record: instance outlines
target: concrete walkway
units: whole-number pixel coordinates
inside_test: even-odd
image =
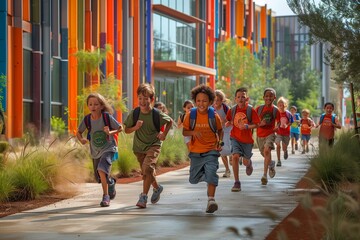
[[[97,184],[85,184],[83,193],[74,198],[66,200],[44,207],[17,214],[0,219],[0,239],[161,239],[240,239],[228,227],[232,227],[238,230],[241,234],[245,234],[243,229],[247,227],[252,229],[254,235],[252,239],[264,239],[273,228],[296,207],[299,196],[294,195],[292,190],[297,182],[307,172],[310,154],[303,155],[298,152],[294,155],[289,154],[289,160],[283,160],[283,167],[276,167],[276,177],[269,180],[268,185],[262,186],[260,180],[263,170],[263,159],[258,151],[254,150],[253,162],[255,167],[252,176],[246,176],[244,166],[240,166],[240,179],[242,183],[242,192],[230,192],[233,184],[233,175],[229,178],[222,178],[225,169],[221,164],[218,172],[220,179],[216,194],[216,199],[220,209],[213,214],[205,214],[207,200],[205,183],[191,185],[188,181],[188,167],[183,169],[158,176],[158,181],[165,187],[160,200],[157,204],[148,203],[147,209],[140,209],[135,206],[142,187],[142,182],[117,185],[117,196],[108,208],[101,208],[99,204],[101,197],[101,186]],[[265,211],[272,211],[280,217],[275,222],[265,215]],[[273,159],[277,159],[273,150]],[[250,239],[242,236],[241,239]]]

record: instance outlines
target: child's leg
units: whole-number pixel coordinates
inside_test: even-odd
[[[230,171],[229,166],[228,160],[228,156],[221,156],[222,161],[225,167],[226,172],[229,172]]]
[[[107,177],[106,173],[100,170],[101,171],[98,171],[101,181],[102,188],[103,190],[103,195],[109,195],[108,190],[108,186]]]
[[[207,192],[209,200],[211,198],[213,198],[215,197],[216,186],[213,184],[209,183],[208,186]]]
[[[233,154],[232,157],[233,164],[232,165],[233,172],[235,181],[239,181],[239,163],[240,155],[238,154]]]
[[[272,160],[271,159],[271,147],[270,147],[266,145],[265,144],[264,153],[264,176],[267,176],[267,172]]]

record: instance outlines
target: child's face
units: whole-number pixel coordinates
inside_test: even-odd
[[[183,109],[185,113],[186,113],[190,112],[191,108],[195,107],[192,105],[194,104],[188,103]]]
[[[235,98],[235,102],[240,106],[244,106],[248,100],[249,98],[247,96],[246,92],[237,92]]]
[[[310,115],[306,112],[302,112],[302,114],[303,118],[307,119],[309,116]]]
[[[203,93],[198,93],[196,96],[195,103],[198,109],[199,113],[207,113],[209,106],[211,106],[212,102],[210,102],[209,97],[207,94]]]
[[[328,114],[332,114],[332,113],[334,109],[331,105],[327,105],[324,109],[325,113]]]
[[[291,108],[290,111],[293,115],[297,112],[296,111],[294,108]]]
[[[285,110],[285,106],[284,102],[281,101],[277,103],[277,108],[278,106],[279,110],[283,112]]]
[[[217,96],[216,95],[214,102],[214,107],[217,109],[219,109],[222,105],[223,100],[219,97]]]
[[[103,106],[96,97],[92,97],[88,99],[88,108],[90,112],[94,114],[98,114],[102,112]]]
[[[148,96],[144,96],[143,94],[139,94],[138,97],[138,99],[140,110],[147,111],[149,110],[152,102],[153,102],[153,98],[151,98]]]
[[[263,97],[264,101],[265,101],[265,105],[270,106],[271,106],[274,101],[276,98],[273,92],[271,91],[266,91],[266,92]]]
[[[156,108],[158,109],[162,112],[165,113],[166,111],[164,106],[162,105],[160,105]]]

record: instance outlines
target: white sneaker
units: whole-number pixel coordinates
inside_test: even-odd
[[[207,207],[206,209],[206,213],[213,213],[218,210],[218,206],[216,202],[215,203],[215,199],[211,199],[209,200],[208,201]]]
[[[223,175],[224,178],[226,178],[230,177],[231,173],[230,170],[226,170],[224,174]]]

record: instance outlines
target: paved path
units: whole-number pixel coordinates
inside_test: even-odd
[[[243,227],[249,227],[253,229],[254,239],[264,239],[279,221],[290,213],[296,205],[299,197],[293,194],[294,186],[307,170],[309,162],[309,155],[302,155],[298,152],[294,155],[290,154],[289,159],[283,161],[283,166],[276,168],[277,172],[275,178],[269,180],[268,186],[262,186],[260,182],[264,162],[256,149],[253,156],[254,168],[253,176],[246,176],[244,166],[240,166],[240,179],[242,183],[242,191],[237,193],[229,191],[233,184],[233,178],[221,178],[225,168],[221,165],[218,171],[220,178],[219,186],[216,193],[216,199],[220,209],[214,214],[206,214],[205,210],[207,202],[205,182],[194,185],[188,184],[188,167],[183,169],[158,176],[158,181],[164,186],[164,190],[158,203],[154,205],[150,203],[146,209],[139,209],[135,207],[141,187],[141,182],[117,185],[117,196],[109,208],[100,208],[99,203],[101,196],[100,185],[94,184],[85,184],[84,188],[85,192],[75,198],[66,200],[44,207],[17,214],[0,219],[0,239],[160,239],[238,239],[227,227],[234,227],[244,234]],[[280,219],[275,222],[264,215],[264,211],[270,210],[279,215]],[[273,160],[276,154],[273,150]]]

